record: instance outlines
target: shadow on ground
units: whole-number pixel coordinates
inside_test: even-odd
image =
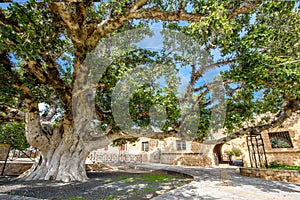
[[[256,178],[243,176],[238,173],[239,172],[234,171],[230,172],[229,171],[229,176],[233,185],[231,186],[236,187],[250,186],[267,193],[276,193],[285,192],[289,193],[294,192],[298,192],[300,196],[300,192],[299,188],[300,184],[293,183],[289,182],[283,182],[279,181],[267,180],[260,178]]]
[[[177,174],[170,175],[146,171],[142,173],[111,172],[89,172],[88,175],[90,179],[86,182],[77,182],[65,183],[54,181],[19,181],[7,179],[2,179],[0,183],[0,193],[4,193],[12,195],[31,197],[43,199],[67,199],[78,198],[95,200],[102,199],[135,199],[149,199],[190,182],[193,179]]]

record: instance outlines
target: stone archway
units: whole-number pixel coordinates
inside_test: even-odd
[[[227,164],[228,162],[229,161],[224,161],[223,158],[222,148],[225,143],[219,143],[221,144],[216,144],[213,149],[214,159],[215,157],[215,163],[216,165],[223,164]]]

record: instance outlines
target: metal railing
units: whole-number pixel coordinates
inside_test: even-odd
[[[140,154],[113,154],[105,153],[107,154],[99,153],[93,153],[88,156],[88,158],[94,163],[99,163],[97,162],[108,163],[141,163],[142,161],[142,155]]]
[[[12,149],[9,154],[8,160],[11,161],[17,160],[19,158],[27,158],[31,160],[32,161],[39,156],[39,151],[37,150],[27,150],[25,151],[16,149]]]

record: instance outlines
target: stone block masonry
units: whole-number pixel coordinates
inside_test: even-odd
[[[240,174],[246,176],[251,177],[262,178],[268,180],[274,180],[288,182],[293,182],[300,183],[300,170],[281,170],[271,169],[251,168],[246,168],[242,167],[241,169],[240,167]]]

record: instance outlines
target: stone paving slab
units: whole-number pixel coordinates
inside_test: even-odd
[[[241,200],[253,199],[258,200],[300,200],[300,184],[287,182],[274,181],[257,178],[253,178],[242,176],[238,173],[238,168],[228,167],[223,168],[213,167],[197,167],[177,166],[173,166],[161,164],[144,163],[136,165],[138,167],[156,170],[167,170],[185,173],[194,177],[194,181],[188,184],[159,196],[152,199],[155,200],[170,200],[193,199],[197,200],[202,199],[209,199],[213,200],[218,199],[230,200],[234,199]]]

